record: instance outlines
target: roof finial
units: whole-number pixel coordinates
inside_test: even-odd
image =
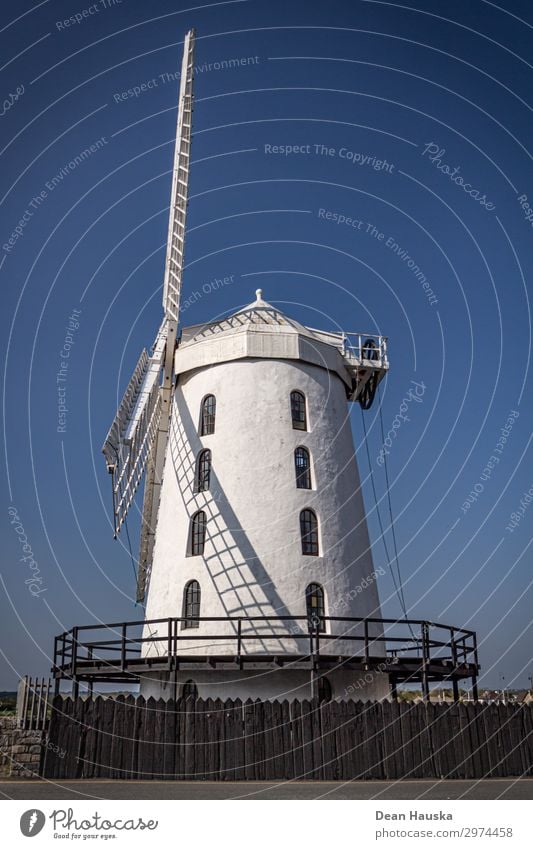
[[[260,288],[259,287],[256,291],[256,299],[257,301],[261,301],[262,300],[263,290]]]

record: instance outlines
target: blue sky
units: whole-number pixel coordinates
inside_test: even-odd
[[[531,542],[533,478],[531,450],[530,302],[533,183],[527,143],[531,135],[531,9],[526,2],[428,2],[234,2],[206,4],[188,12],[183,2],[49,2],[2,4],[1,260],[4,385],[2,567],[2,688],[12,688],[20,674],[48,674],[53,635],[75,624],[140,618],[126,538],[113,541],[110,523],[110,484],[99,449],[141,348],[151,344],[159,323],[179,66],[183,36],[191,25],[197,28],[194,128],[183,313],[184,325],[211,319],[250,302],[258,285],[267,299],[309,326],[388,334],[391,369],[381,392],[384,433],[388,432],[414,382],[425,387],[391,440],[388,467],[405,596],[410,615],[477,629],[484,685],[527,686],[531,664]],[[380,535],[368,471],[360,409],[351,411],[376,563],[388,567],[379,584],[384,616],[401,614]],[[365,417],[382,517],[388,518],[378,403]],[[58,382],[65,340],[68,344],[64,432],[58,432]],[[136,551],[138,523],[133,515],[129,530]],[[31,562],[32,556],[41,582],[31,585]]]

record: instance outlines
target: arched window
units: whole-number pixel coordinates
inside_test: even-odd
[[[200,436],[209,435],[215,433],[216,401],[215,395],[209,394],[203,399],[201,409]]]
[[[182,626],[183,629],[194,628],[199,628],[199,623],[198,618],[200,615],[200,610],[201,592],[199,583],[195,580],[191,580],[186,585],[184,589],[183,601]]]
[[[196,684],[191,678],[184,683],[182,691],[182,698],[185,699],[192,698],[196,700],[198,697],[198,689]]]
[[[290,399],[291,405],[292,427],[295,429],[306,431],[307,429],[306,404],[305,394],[295,390],[291,392]]]
[[[206,528],[206,515],[204,511],[199,511],[194,514],[191,520],[189,544],[189,556],[203,555],[204,551]]]
[[[331,701],[332,697],[332,690],[330,682],[325,676],[321,676],[317,682],[317,696],[319,703],[323,702],[327,702]]]
[[[208,449],[204,449],[198,454],[196,469],[195,492],[209,491],[210,486],[211,460],[211,451]]]
[[[301,446],[295,449],[295,462],[296,484],[297,488],[311,489],[311,480],[310,457],[309,451],[304,447]]]
[[[323,587],[317,583],[310,583],[306,589],[306,609],[308,621],[313,630],[318,629],[322,633],[325,629],[325,624],[324,620],[325,612],[325,600]]]
[[[318,531],[318,524],[316,515],[314,511],[310,509],[303,509],[300,514],[300,526],[302,550],[302,554],[314,556],[318,556],[319,552]]]

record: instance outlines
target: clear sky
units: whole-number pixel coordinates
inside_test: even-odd
[[[526,0],[400,3],[365,0],[290,2],[247,0],[193,5],[179,0],[111,0],[2,3],[1,220],[2,336],[4,369],[3,485],[0,688],[12,689],[21,674],[48,674],[54,635],[76,624],[140,618],[126,537],[113,541],[110,520],[110,482],[99,450],[141,348],[151,344],[159,324],[179,68],[183,35],[193,25],[197,31],[194,130],[182,320],[186,325],[211,319],[252,301],[259,285],[268,300],[311,327],[388,334],[391,366],[381,397],[393,512],[409,615],[477,629],[484,685],[527,686],[531,663],[533,482],[529,283],[532,268],[533,188],[530,153],[532,9]],[[377,520],[358,405],[351,413],[376,563],[387,570],[379,583],[384,616],[400,615]],[[391,544],[384,468],[378,461],[383,444],[377,402],[364,418],[389,549]],[[135,510],[129,525],[134,552],[139,538]],[[60,421],[59,400],[67,409]]]

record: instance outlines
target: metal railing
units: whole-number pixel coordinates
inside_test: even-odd
[[[387,368],[388,364],[387,347],[388,337],[372,334],[365,334],[357,332],[344,332],[342,337],[343,345],[343,354],[350,359],[356,360],[359,363],[365,362],[374,364],[374,367]]]
[[[53,671],[56,677],[74,679],[93,670],[109,669],[112,674],[123,673],[139,664],[158,661],[172,666],[173,659],[186,656],[189,661],[202,657],[217,656],[216,647],[222,647],[222,656],[241,664],[248,659],[270,661],[275,657],[283,661],[299,658],[319,659],[321,655],[362,661],[369,664],[384,659],[393,664],[417,661],[426,671],[434,664],[455,670],[463,665],[478,670],[476,635],[474,631],[422,620],[405,620],[353,617],[315,617],[312,622],[307,616],[228,617],[176,617],[75,627],[55,638]],[[277,648],[268,647],[268,641],[277,641]],[[209,629],[209,623],[217,625]],[[228,626],[221,629],[220,623]],[[149,652],[153,646],[155,654]]]

